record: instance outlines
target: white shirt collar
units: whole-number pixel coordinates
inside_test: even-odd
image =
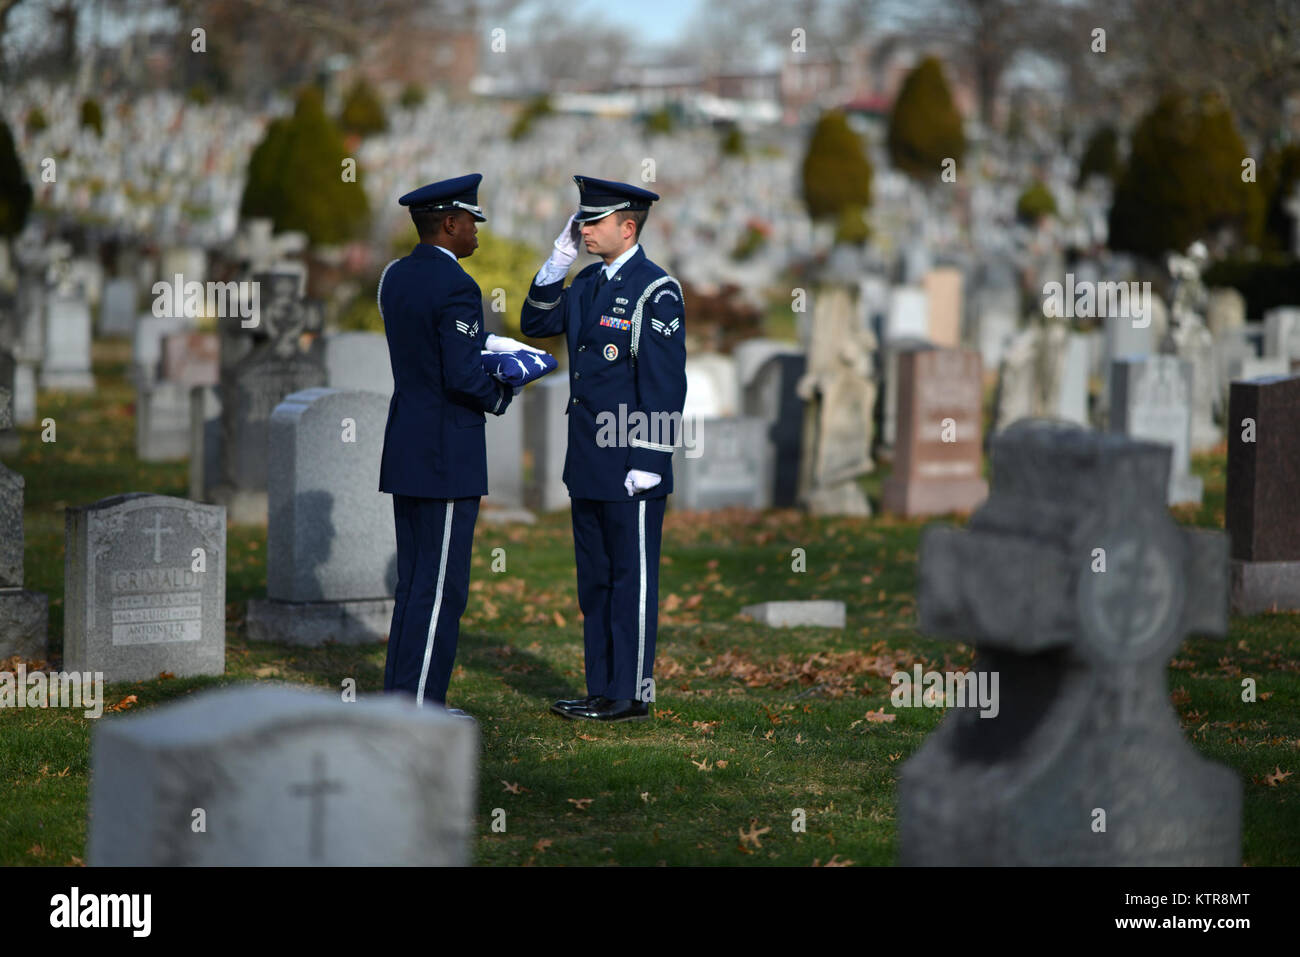
[[[611,263],[603,266],[608,280],[614,278],[619,268],[623,265],[633,256],[639,248],[639,243],[636,243]]]
[[[458,257],[452,252],[448,248],[440,246],[435,245],[435,247],[450,257],[453,261],[458,262]]]

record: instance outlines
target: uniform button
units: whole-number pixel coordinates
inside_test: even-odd
[[[572,404],[575,405],[579,404],[579,399],[575,396],[572,400]]]
[[[580,345],[578,348],[578,352],[585,351],[586,347],[585,345]]]
[[[580,379],[581,375],[580,373],[576,372],[574,374],[574,378],[575,380]]]

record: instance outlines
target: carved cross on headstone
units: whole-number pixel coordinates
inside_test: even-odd
[[[1165,665],[1189,632],[1223,637],[1227,630],[1228,543],[1224,533],[1184,528],[1172,522],[1164,502],[1171,457],[1169,447],[1042,420],[1023,420],[993,438],[993,492],[965,529],[927,528],[921,542],[918,607],[922,632],[976,645],[974,671],[997,673],[998,707],[993,718],[963,707],[948,714],[917,755],[903,767],[900,778],[900,850],[903,864],[1237,864],[1240,859],[1241,789],[1234,774],[1199,757],[1183,738],[1165,686]]]
[[[155,522],[153,528],[146,528],[142,530],[145,535],[152,535],[154,538],[154,543],[153,562],[156,564],[161,563],[161,535],[175,531],[169,527],[165,528],[161,526],[161,513],[155,513]]]
[[[305,796],[311,798],[311,805],[309,813],[309,852],[313,862],[320,861],[323,846],[324,818],[324,798],[329,795],[343,793],[342,781],[327,779],[325,775],[325,756],[317,751],[312,756],[312,781],[290,785],[290,794],[297,797]]]

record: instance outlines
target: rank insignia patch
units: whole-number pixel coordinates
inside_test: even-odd
[[[479,323],[476,319],[471,325],[461,320],[456,320],[455,324],[458,331],[467,336],[473,338],[477,337],[479,329]]]

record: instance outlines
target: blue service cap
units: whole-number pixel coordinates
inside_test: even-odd
[[[574,180],[580,191],[580,203],[575,222],[588,222],[598,220],[611,213],[621,209],[636,210],[648,210],[651,203],[660,199],[658,194],[629,184],[575,175]]]
[[[407,193],[399,198],[399,204],[413,209],[431,210],[457,208],[466,210],[479,222],[487,220],[477,202],[477,189],[482,179],[482,174],[474,173],[429,184]]]

